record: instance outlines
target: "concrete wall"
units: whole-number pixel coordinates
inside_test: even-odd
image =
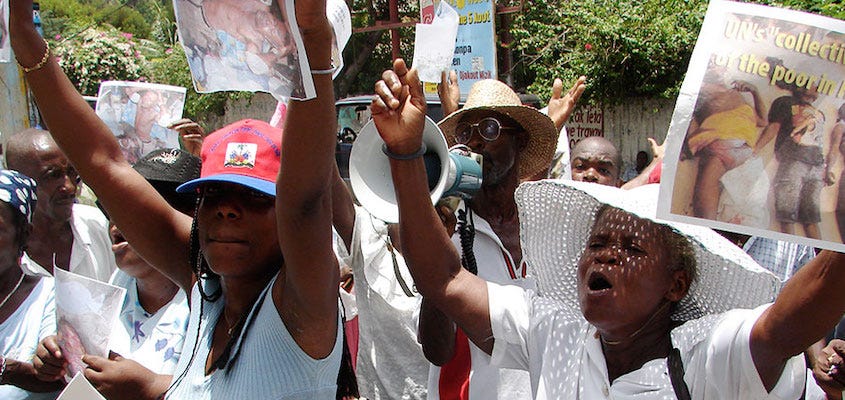
[[[35,117],[30,115],[30,112],[34,112],[34,108],[29,107],[28,92],[24,80],[21,75],[16,63],[13,59],[10,63],[0,63],[0,144],[5,144],[6,140],[13,134],[31,126],[31,121],[35,121]]]
[[[590,106],[580,107],[572,116],[566,126],[570,136],[570,147],[586,136],[603,136],[615,144],[621,153],[624,163],[633,165],[637,151],[644,150],[650,154],[650,145],[646,139],[651,137],[662,143],[667,134],[674,106],[674,100],[656,100],[637,98],[627,100],[621,104],[612,106]]]
[[[224,116],[212,115],[207,116],[201,121],[205,128],[210,132],[236,121],[249,118],[258,120],[269,121],[275,110],[277,102],[272,96],[266,93],[256,93],[250,100],[242,100],[230,101],[226,104]]]

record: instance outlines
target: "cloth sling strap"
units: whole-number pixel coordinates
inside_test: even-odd
[[[684,369],[683,362],[680,355],[680,351],[675,347],[673,347],[667,358],[668,369],[673,389],[678,400],[691,400],[691,396],[687,385],[684,379]]]

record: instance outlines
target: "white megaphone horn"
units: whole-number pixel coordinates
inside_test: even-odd
[[[399,222],[398,209],[388,157],[382,151],[383,141],[377,131],[374,121],[370,120],[360,131],[351,150],[349,166],[350,183],[355,196],[364,208],[375,217],[389,223]],[[432,204],[436,203],[443,196],[459,194],[470,194],[479,189],[482,183],[480,156],[473,157],[464,155],[457,151],[450,151],[442,133],[434,121],[426,116],[423,137],[423,143],[427,150],[424,158],[429,179],[429,187]]]

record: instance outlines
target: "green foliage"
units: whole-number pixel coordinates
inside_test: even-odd
[[[146,79],[145,72],[147,65],[147,56],[158,52],[157,46],[154,42],[133,40],[131,35],[122,33],[114,29],[97,29],[89,28],[76,36],[73,41],[63,41],[53,44],[54,53],[65,72],[81,93],[85,95],[96,95],[99,89],[100,82],[108,80],[118,80],[133,81]]]
[[[559,77],[571,83],[580,75],[588,76],[588,87],[584,98],[611,103],[622,101],[626,98],[640,96],[664,98],[675,98],[682,81],[706,11],[707,2],[700,0],[586,0],[578,2],[548,2],[535,0],[525,3],[523,11],[516,19],[512,30],[516,43],[514,56],[517,60],[514,73],[517,80],[529,84],[529,91],[547,97],[554,78]],[[845,5],[839,0],[756,0],[757,3],[813,12],[845,20]]]
[[[534,2],[524,8],[524,13],[517,17],[512,32],[517,43],[516,49],[534,78],[529,91],[548,97],[552,81],[558,76],[570,83],[580,75],[589,76],[589,87],[585,97],[611,101],[633,96],[672,97],[676,95],[699,30],[707,3],[694,1],[586,0],[579,2]]]
[[[177,40],[174,9],[170,0],[117,1],[113,0],[41,0],[42,19],[46,37],[50,40],[64,70],[81,93],[96,96],[100,82],[109,80],[146,81],[184,87],[188,88],[184,113],[186,117],[201,121],[209,113],[223,115],[228,100],[251,98],[253,93],[241,92],[223,92],[207,94],[199,94],[194,90],[187,61],[183,51]]]
[[[42,12],[42,23],[46,36],[53,37],[58,34],[64,37],[70,36],[89,27],[95,26],[110,25],[122,32],[130,33],[136,37],[145,39],[150,38],[151,28],[150,22],[137,10],[126,5],[126,1],[104,0],[39,0]]]

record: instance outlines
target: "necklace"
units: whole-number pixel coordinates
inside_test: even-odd
[[[18,281],[12,290],[0,303],[0,310],[4,306],[16,291],[18,290],[24,279],[25,275],[22,271],[21,275]]]
[[[229,318],[224,311],[224,319],[227,326],[227,334],[230,338],[232,336],[234,332],[241,324],[244,320],[244,315],[241,316],[235,323],[230,326],[228,326],[229,322]]]

